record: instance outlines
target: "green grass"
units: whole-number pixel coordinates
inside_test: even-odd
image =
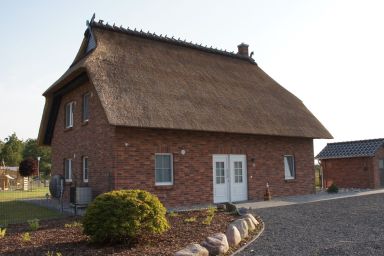
[[[44,207],[39,206],[29,203],[21,201],[7,201],[5,202],[0,202],[0,226],[5,226],[9,224],[20,223],[28,222],[26,220],[37,219],[42,219],[55,218],[63,215],[60,212]]]
[[[35,188],[31,190],[25,191],[20,190],[14,191],[0,191],[0,202],[12,201],[15,200],[21,199],[40,198],[45,198],[46,193],[49,193],[49,188],[47,187],[38,187],[40,188]]]
[[[5,226],[9,224],[20,223],[25,223],[29,220],[34,219],[42,219],[53,218],[61,216],[60,212],[26,202],[20,200],[24,199],[45,198],[45,195],[50,192],[48,187],[39,187],[31,190],[24,191],[20,190],[14,191],[0,191],[0,226]]]

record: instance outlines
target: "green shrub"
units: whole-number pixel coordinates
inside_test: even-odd
[[[178,217],[179,215],[179,214],[173,211],[171,211],[168,213],[169,217]]]
[[[0,239],[5,237],[6,233],[6,230],[8,229],[4,228],[0,228]]]
[[[328,187],[327,192],[330,193],[338,193],[339,189],[334,182],[333,184],[332,182],[331,186]]]
[[[31,241],[31,238],[29,232],[24,232],[26,233],[23,233],[21,237],[22,237],[22,241],[26,243]]]
[[[87,208],[83,221],[83,230],[85,234],[89,236],[92,242],[105,243],[114,243],[126,241],[128,242],[144,232],[157,233],[162,233],[168,229],[169,225],[165,216],[166,210],[157,197],[148,192],[140,190],[118,190],[99,195]]]
[[[29,225],[30,231],[36,231],[39,227],[39,219],[31,219],[33,220],[29,220],[27,221]]]
[[[189,223],[196,222],[196,217],[192,217],[184,219],[184,223],[185,222]]]
[[[78,228],[82,227],[82,223],[77,221],[72,222],[74,223],[67,223],[63,226],[66,228]]]
[[[218,210],[214,207],[210,207],[212,206],[208,207],[207,211],[207,215],[205,219],[202,223],[202,224],[206,225],[210,225],[214,217],[215,213]]]

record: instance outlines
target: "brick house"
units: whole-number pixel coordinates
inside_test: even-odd
[[[330,134],[297,97],[282,87],[265,73],[248,54],[248,45],[240,44],[236,53],[214,49],[164,36],[113,26],[92,20],[89,24],[79,51],[72,65],[44,94],[46,101],[39,133],[39,143],[52,146],[52,173],[65,176],[66,186],[90,186],[95,194],[115,189],[144,189],[156,194],[167,207],[199,204],[263,199],[266,182],[270,184],[274,196],[312,193],[314,188],[313,138],[331,138]]]
[[[364,140],[332,143],[328,143],[326,146],[316,157],[320,162],[323,174],[323,183],[325,187],[327,187],[334,183],[338,186],[344,188],[379,188],[384,186],[384,139],[373,139],[371,140]]]

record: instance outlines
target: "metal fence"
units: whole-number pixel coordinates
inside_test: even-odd
[[[38,219],[40,220],[45,219],[56,218],[64,216],[68,213],[62,210],[64,209],[63,205],[58,200],[50,198],[49,185],[49,180],[39,180],[28,178],[24,178],[20,179],[7,181],[7,184],[3,183],[0,189],[0,228],[10,224],[21,223],[25,223],[29,220]]]

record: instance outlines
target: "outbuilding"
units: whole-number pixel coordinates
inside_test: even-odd
[[[323,183],[325,187],[329,187],[333,183],[342,188],[379,188],[384,186],[384,139],[372,139],[368,140],[349,141],[345,142],[329,143],[326,146],[316,157],[320,162],[323,175]]]

